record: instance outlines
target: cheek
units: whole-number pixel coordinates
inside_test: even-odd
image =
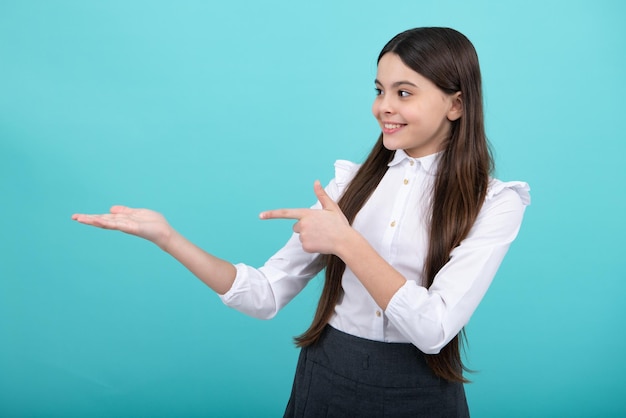
[[[375,118],[378,118],[378,111],[379,107],[377,99],[376,101],[375,99],[372,105],[372,113]]]

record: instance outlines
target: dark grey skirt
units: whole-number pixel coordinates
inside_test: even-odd
[[[463,384],[449,382],[434,375],[426,363],[424,354],[412,344],[378,342],[353,336],[327,326],[317,344],[301,349],[291,394],[284,417],[451,417],[470,417]]]

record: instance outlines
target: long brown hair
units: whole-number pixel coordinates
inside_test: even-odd
[[[471,42],[461,33],[449,28],[416,28],[398,34],[385,45],[378,57],[378,61],[387,53],[397,54],[406,65],[431,81],[447,94],[461,93],[463,108],[462,116],[451,124],[450,135],[443,144],[432,194],[430,213],[429,245],[424,268],[424,286],[430,287],[439,271],[449,260],[451,251],[466,237],[475,221],[486,195],[490,173],[493,168],[493,161],[485,134],[484,125],[481,77],[477,54]],[[383,146],[382,133],[369,155],[345,191],[338,203],[350,224],[369,198],[386,172],[394,153]],[[315,344],[333,313],[342,291],[341,280],[346,267],[344,262],[335,255],[327,255],[324,286],[313,322],[305,333],[295,338],[296,344],[301,347]],[[460,339],[458,334],[437,354],[426,356],[427,362],[436,375],[451,381],[467,382],[463,375],[464,366],[460,354]]]

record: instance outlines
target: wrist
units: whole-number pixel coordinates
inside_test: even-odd
[[[340,239],[337,244],[335,254],[345,262],[347,258],[349,258],[350,253],[354,251],[357,246],[358,246],[360,241],[364,239],[360,233],[350,226],[347,228],[346,232],[340,235]]]
[[[176,245],[175,243],[176,239],[181,236],[169,225],[164,231],[155,244],[161,248],[164,252],[171,253],[172,249]]]

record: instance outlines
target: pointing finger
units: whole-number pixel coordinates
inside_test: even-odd
[[[259,217],[264,220],[271,219],[296,219],[298,220],[305,216],[310,209],[279,209],[275,210],[265,211],[260,213]]]

